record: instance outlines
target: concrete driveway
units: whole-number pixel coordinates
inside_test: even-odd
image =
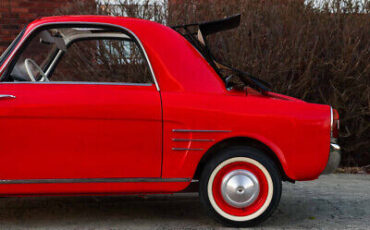
[[[177,195],[161,195],[142,197],[135,196],[113,197],[70,197],[6,198],[0,199],[0,229],[143,229],[222,229],[222,226],[210,219],[202,210],[197,194],[179,194]],[[335,174],[333,175],[323,176],[318,180],[311,182],[299,182],[295,184],[283,183],[283,193],[279,208],[269,220],[256,229],[370,229],[370,175],[355,175]]]

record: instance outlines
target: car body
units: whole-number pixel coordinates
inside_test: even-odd
[[[39,19],[29,24],[4,54],[0,62],[0,126],[3,132],[0,142],[0,195],[5,196],[72,194],[173,193],[182,191],[200,180],[203,168],[220,149],[233,146],[247,145],[263,150],[276,166],[283,180],[294,181],[312,180],[318,178],[328,164],[331,172],[337,165],[339,153],[333,156],[333,147],[340,148],[334,143],[333,130],[338,117],[330,106],[311,103],[268,91],[260,91],[249,87],[244,90],[228,89],[223,80],[198,49],[174,29],[154,22],[131,18],[103,16],[59,16]],[[78,27],[75,32],[84,31],[80,27],[101,26],[124,31],[142,50],[153,78],[151,83],[83,82],[23,81],[9,80],[11,68],[18,68],[16,62],[29,39],[42,28],[52,28],[55,26]],[[56,42],[59,35],[53,38]]]

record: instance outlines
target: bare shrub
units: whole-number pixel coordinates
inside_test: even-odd
[[[241,26],[236,30],[210,36],[210,46],[216,56],[220,57],[228,63],[237,68],[248,71],[264,80],[271,82],[274,87],[274,91],[303,99],[309,102],[329,104],[339,111],[341,118],[340,144],[343,148],[344,155],[342,165],[351,166],[365,165],[370,164],[370,19],[369,11],[370,5],[368,0],[358,3],[348,0],[334,0],[318,9],[312,1],[305,4],[303,0],[210,0],[173,0],[168,4],[155,4],[151,1],[145,1],[142,6],[133,0],[120,1],[113,12],[109,4],[99,4],[89,13],[87,7],[78,7],[83,3],[74,2],[78,5],[60,10],[57,14],[109,14],[139,17],[173,25],[217,19],[238,13],[242,14]]]
[[[96,2],[93,0],[73,0],[64,7],[59,9],[55,13],[55,15],[109,15],[116,16],[135,17],[154,21],[165,24],[167,20],[167,1],[163,0],[109,0],[101,1],[97,0]]]

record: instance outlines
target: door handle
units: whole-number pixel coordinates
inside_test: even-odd
[[[0,95],[0,99],[4,99],[2,98],[7,99],[5,98],[14,99],[17,97],[13,95]]]

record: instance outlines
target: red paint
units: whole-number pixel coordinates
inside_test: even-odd
[[[270,148],[278,158],[287,176],[294,180],[309,180],[317,178],[325,167],[329,155],[330,133],[330,106],[307,103],[297,99],[270,92],[266,97],[252,90],[246,92],[227,91],[222,81],[211,67],[202,57],[181,35],[169,28],[154,22],[130,18],[102,16],[64,16],[39,19],[29,24],[19,46],[34,28],[51,23],[102,23],[121,26],[130,30],[140,39],[150,60],[161,91],[159,93],[154,86],[95,85],[47,84],[20,84],[4,83],[0,84],[0,94],[14,94],[17,99],[0,99],[0,127],[2,134],[0,141],[0,179],[84,178],[140,177],[169,178],[193,178],[197,165],[208,149],[221,141],[237,137],[251,138],[259,141]],[[179,191],[185,188],[190,182],[167,183],[161,182],[153,183],[113,183],[0,185],[0,194],[113,193],[129,192],[150,193]],[[176,133],[173,129],[228,130],[232,132],[195,133]],[[213,139],[208,142],[173,142],[172,138]],[[173,151],[172,148],[199,148],[203,151]],[[7,61],[0,67],[1,75],[7,67]]]

